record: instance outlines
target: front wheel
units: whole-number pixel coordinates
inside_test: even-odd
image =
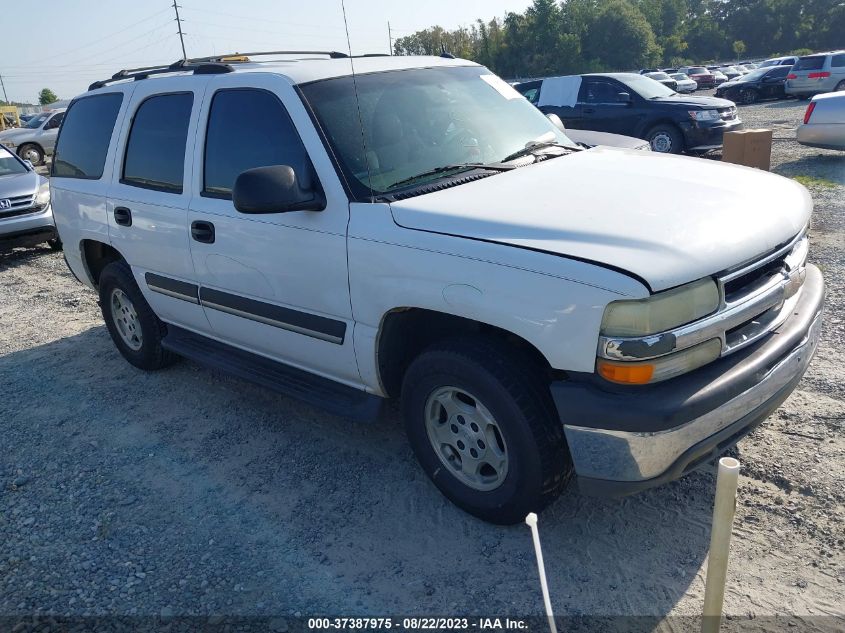
[[[752,89],[743,89],[739,94],[739,100],[742,104],[747,105],[754,104],[757,100],[758,96],[756,91]]]
[[[646,139],[650,144],[652,151],[657,152],[679,154],[683,149],[683,139],[679,130],[675,127],[671,125],[666,124],[656,126],[649,131]]]
[[[515,354],[498,347],[494,341],[479,340],[447,342],[430,348],[413,361],[403,380],[402,395],[403,416],[410,443],[424,471],[443,494],[463,510],[491,523],[510,524],[522,521],[529,512],[539,512],[563,491],[571,471],[571,461],[565,443],[563,430],[541,372]]]
[[[115,345],[123,357],[134,366],[146,370],[156,370],[172,364],[176,358],[173,354],[161,346],[161,341],[166,333],[166,326],[160,321],[144,298],[136,282],[128,265],[121,260],[107,265],[101,273],[99,281],[99,291],[101,311],[108,330]]]
[[[18,149],[18,154],[21,159],[29,161],[33,165],[41,165],[44,161],[44,151],[38,146],[32,143],[23,145]]]

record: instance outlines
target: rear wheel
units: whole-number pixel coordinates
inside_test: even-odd
[[[426,474],[447,498],[464,510],[484,520],[499,524],[512,524],[523,520],[530,511],[539,512],[563,490],[570,474],[571,464],[561,425],[542,375],[531,363],[487,340],[478,339],[440,344],[426,350],[411,364],[404,377],[402,391],[403,416],[410,443]]]
[[[656,126],[649,131],[646,136],[646,140],[650,143],[651,148],[654,152],[679,154],[683,149],[683,139],[679,130],[672,125],[665,124]]]
[[[126,360],[138,368],[146,370],[156,370],[172,364],[176,358],[173,354],[162,347],[160,342],[166,333],[166,326],[160,321],[144,298],[127,264],[121,260],[107,265],[100,274],[99,285],[100,306],[106,326],[117,349]]]
[[[838,92],[845,91],[845,80],[843,80],[838,83],[834,89],[835,92]]]
[[[39,146],[30,143],[22,145],[18,150],[19,157],[30,162],[34,165],[41,165],[44,160],[44,152]]]

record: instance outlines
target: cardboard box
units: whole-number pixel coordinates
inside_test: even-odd
[[[749,166],[768,171],[770,169],[772,141],[772,130],[764,129],[748,129],[724,133],[722,161],[737,164]]]

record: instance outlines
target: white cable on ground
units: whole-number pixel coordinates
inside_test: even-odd
[[[710,546],[707,566],[702,624],[702,633],[718,633],[721,624],[730,541],[736,506],[736,499],[740,462],[734,458],[724,457],[719,462]]]
[[[543,558],[537,525],[538,519],[536,513],[531,512],[526,517],[525,522],[531,529],[538,568],[545,608],[550,628],[552,633],[557,633],[549,595],[548,587]]]

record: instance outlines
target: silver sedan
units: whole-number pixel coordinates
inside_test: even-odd
[[[796,137],[799,143],[808,146],[845,151],[845,92],[833,92],[814,96],[805,113],[803,124],[798,127]]]

